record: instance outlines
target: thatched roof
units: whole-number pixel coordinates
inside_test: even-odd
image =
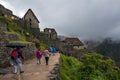
[[[63,40],[64,43],[68,45],[79,46],[83,46],[83,43],[77,38],[65,38],[67,39]]]

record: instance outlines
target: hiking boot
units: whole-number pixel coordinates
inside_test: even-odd
[[[20,73],[24,73],[24,71],[20,71]]]

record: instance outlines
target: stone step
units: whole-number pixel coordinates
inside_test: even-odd
[[[10,74],[12,72],[10,70],[4,69],[0,69],[0,74]]]

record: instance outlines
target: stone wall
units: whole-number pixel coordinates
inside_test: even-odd
[[[40,39],[40,28],[35,28],[28,26],[28,24],[25,20],[21,19],[22,20],[14,20],[15,23],[20,26],[27,30],[28,32],[32,34],[36,37]]]
[[[0,16],[2,16],[6,17],[10,19],[13,14],[12,15],[12,11],[6,8],[0,4]]]
[[[13,49],[13,48],[6,47],[6,43],[7,45],[9,41],[9,37],[11,39],[16,39],[14,40],[18,39],[19,36],[16,37],[16,35],[12,35],[11,38],[9,35],[8,37],[6,25],[1,23],[0,24],[0,68],[4,67],[8,67],[10,63],[10,58],[9,57],[11,56],[9,56]],[[29,43],[31,44],[26,44],[26,47],[22,48],[21,49],[23,53],[23,55],[25,58],[25,60],[31,59],[35,57],[36,54],[35,54],[37,50],[37,49],[34,43]]]
[[[50,72],[51,74],[49,77],[50,80],[59,80],[60,70],[60,65],[59,64],[55,64],[55,65],[52,71]]]
[[[23,56],[25,59],[26,60],[30,59],[35,58],[37,49],[34,43],[30,43],[32,44],[27,44],[26,47],[22,48],[21,49]],[[14,48],[10,48],[8,47],[3,51],[3,55],[0,54],[0,56],[2,56],[0,59],[0,68],[4,67],[2,68],[7,67],[10,65],[10,56],[9,56]]]
[[[19,18],[19,20],[13,20],[16,24],[22,27],[25,27],[26,29],[25,22],[23,19]]]
[[[7,31],[6,26],[5,24],[0,23],[0,67],[3,66],[4,67],[8,62],[7,58],[8,54],[7,56],[7,51],[5,46],[8,42],[8,36],[6,32]]]
[[[28,28],[28,31],[36,37],[39,38],[40,33],[40,29],[38,28]]]
[[[10,40],[17,40],[15,41],[20,40],[20,38],[19,34],[8,34],[9,41]]]
[[[35,57],[36,55],[37,47],[36,49],[35,43],[30,43],[32,44],[27,44],[26,47],[21,49],[23,53],[23,55],[25,58],[25,60],[31,59]]]

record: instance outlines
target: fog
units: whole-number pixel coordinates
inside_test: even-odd
[[[89,39],[96,40],[101,40],[107,37],[111,37],[115,39],[120,39],[119,35],[120,33],[120,4],[119,6],[120,0],[0,0],[0,4],[1,4],[13,11],[14,14],[20,17],[23,17],[26,12],[30,7],[40,21],[40,24],[39,24],[41,32],[44,28],[48,27],[49,28],[55,28],[56,32],[57,30],[58,35],[61,35],[73,37],[78,37],[82,40],[91,40]]]

